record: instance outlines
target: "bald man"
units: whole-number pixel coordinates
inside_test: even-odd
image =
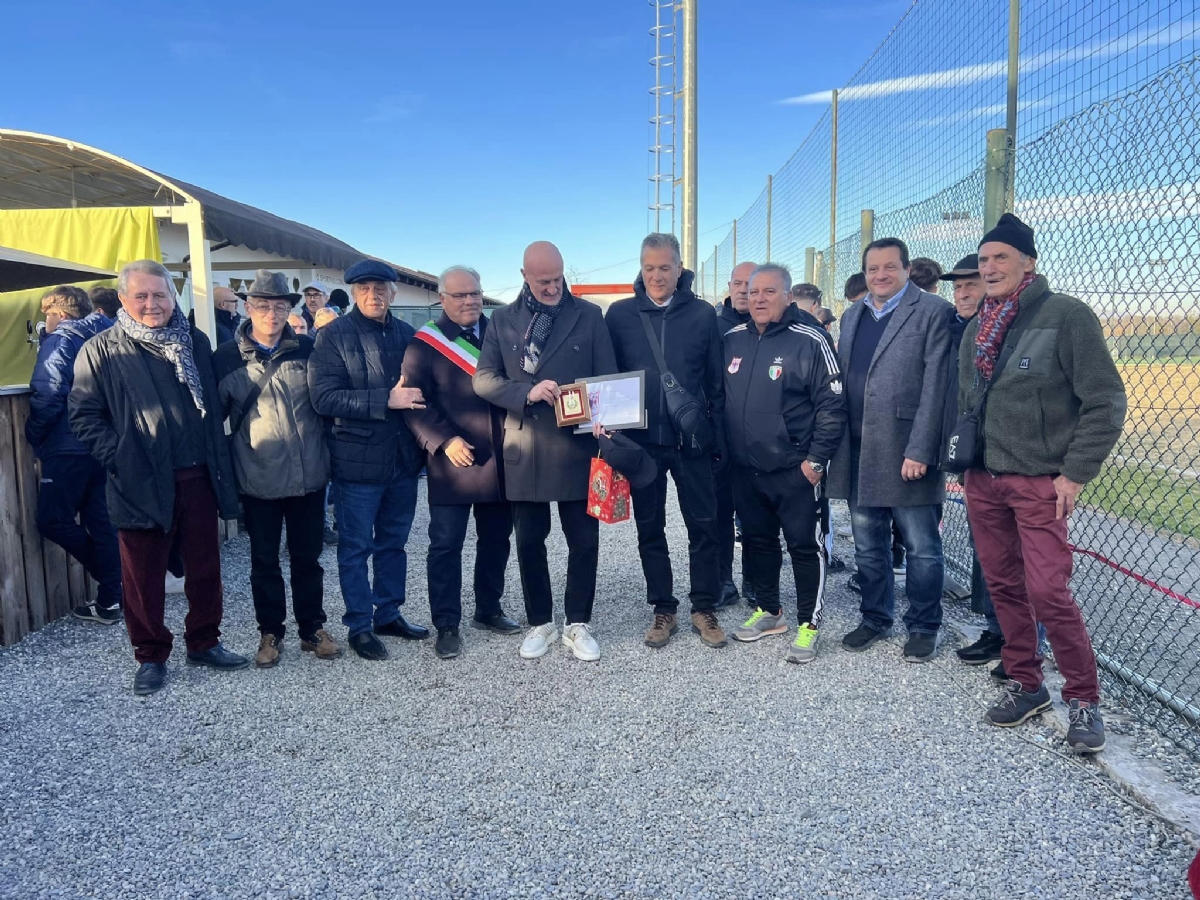
[[[234,339],[240,319],[238,312],[239,295],[229,288],[218,286],[213,288],[213,299],[217,329],[216,342],[218,346]]]
[[[735,538],[735,513],[729,467],[716,471],[717,518],[719,557],[718,561],[721,586],[717,608],[736,605],[743,596],[750,606],[756,607],[754,590],[745,580],[744,553],[742,594],[740,596],[733,579],[733,557]],[[728,296],[717,307],[718,329],[723,337],[731,329],[750,321],[748,290],[751,273],[758,267],[756,263],[747,261],[739,264],[732,271],[728,285]]]
[[[598,375],[614,374],[617,369],[612,344],[599,307],[570,294],[564,282],[562,256],[553,244],[539,240],[526,249],[521,272],[525,282],[516,301],[495,311],[484,336],[473,384],[477,395],[506,411],[503,451],[505,493],[512,507],[517,553],[529,630],[518,652],[524,660],[544,656],[558,638],[545,543],[551,528],[550,502],[557,502],[560,524],[566,541],[567,575],[564,597],[565,619],[562,641],[578,660],[597,661],[601,653],[590,628],[598,559],[598,520],[587,515],[586,504],[591,458],[597,455],[597,441],[590,433],[577,435],[572,427],[558,427],[554,407],[562,386]]]

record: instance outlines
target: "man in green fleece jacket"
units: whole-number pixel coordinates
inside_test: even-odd
[[[986,715],[991,724],[1011,728],[1051,706],[1042,675],[1036,622],[1043,622],[1065,681],[1062,698],[1069,703],[1068,745],[1078,753],[1095,753],[1104,748],[1104,728],[1098,709],[1099,684],[1091,641],[1069,587],[1072,565],[1067,523],[1082,487],[1096,476],[1121,433],[1126,410],[1125,389],[1107,347],[1100,322],[1091,309],[1078,299],[1051,291],[1045,277],[1037,273],[1033,230],[1015,216],[1006,213],[979,245],[979,268],[988,292],[977,317],[968,325],[959,352],[959,410],[976,409],[986,387],[982,466],[966,472],[965,489],[968,515],[982,568],[1005,639],[1001,660],[1009,678],[1001,699]],[[1017,322],[1012,349],[1005,357],[1006,337]]]

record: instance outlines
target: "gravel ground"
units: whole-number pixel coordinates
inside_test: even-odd
[[[711,651],[685,630],[657,653],[640,644],[647,617],[632,523],[602,527],[601,578],[595,622],[604,657],[599,664],[578,663],[558,648],[540,661],[520,661],[515,638],[464,630],[465,653],[455,661],[437,661],[430,640],[415,646],[388,639],[394,658],[374,664],[349,657],[327,664],[300,653],[293,632],[278,669],[223,674],[185,668],[178,646],[166,690],[143,701],[130,696],[133,662],[122,630],[60,621],[0,655],[0,898],[387,898],[405,897],[772,898],[1112,898],[1185,900],[1185,868],[1193,853],[1186,837],[1102,789],[1092,771],[1056,757],[1044,728],[1000,732],[981,723],[983,708],[995,695],[985,671],[955,666],[947,648],[934,665],[904,665],[896,638],[858,656],[842,652],[837,639],[857,621],[844,575],[832,579],[821,659],[805,668],[783,664],[784,637]],[[248,549],[244,536],[225,546],[227,645],[250,654],[257,643],[247,586]],[[423,497],[412,543],[409,618],[426,624]],[[333,553],[326,552],[328,604],[335,636],[344,637]],[[671,523],[676,572],[686,572],[683,527],[676,515]],[[514,560],[510,565],[506,610],[523,620]],[[169,623],[181,629],[183,598],[169,601]],[[743,616],[740,610],[721,616],[727,628]]]

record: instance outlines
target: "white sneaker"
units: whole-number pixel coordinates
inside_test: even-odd
[[[576,658],[583,661],[597,661],[600,657],[600,648],[592,635],[588,624],[584,623],[566,625],[562,638],[564,645],[568,647]]]
[[[558,638],[558,631],[555,623],[551,622],[531,628],[522,642],[519,649],[519,656],[524,659],[532,659],[541,657],[547,653],[551,644]]]

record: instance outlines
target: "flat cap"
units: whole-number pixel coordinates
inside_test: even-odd
[[[970,254],[959,261],[952,269],[941,276],[939,280],[951,282],[963,278],[979,277],[979,271],[978,254]]]
[[[344,277],[345,284],[353,284],[368,281],[399,282],[399,276],[395,269],[382,261],[371,259],[363,259],[345,270]]]

